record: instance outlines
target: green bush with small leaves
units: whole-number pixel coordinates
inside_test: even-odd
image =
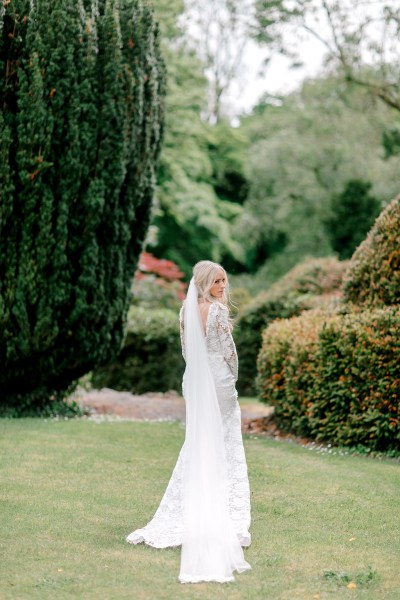
[[[400,303],[400,195],[388,205],[375,222],[367,237],[356,250],[352,258],[351,263],[344,280],[344,301],[367,307],[378,307]]]
[[[348,262],[341,262],[334,258],[309,259],[301,263],[292,269],[283,277],[271,286],[269,290],[258,295],[247,305],[238,320],[234,332],[234,336],[238,352],[240,366],[239,371],[238,389],[241,394],[248,395],[255,395],[255,380],[257,373],[256,362],[262,339],[262,331],[273,321],[278,318],[288,318],[292,316],[299,315],[302,311],[320,306],[328,306],[335,305],[339,298],[339,290]]]
[[[181,350],[178,316],[176,312],[168,309],[149,309],[133,306],[128,312],[127,333],[122,351],[114,360],[105,366],[97,368],[92,374],[92,383],[96,388],[106,387],[123,391],[129,391],[139,394],[147,392],[163,392],[171,390],[180,391],[184,366]]]
[[[262,346],[258,359],[258,387],[262,400],[275,406],[275,415],[281,427],[299,435],[344,446],[364,446],[374,450],[400,450],[400,379],[399,375],[400,353],[400,307],[393,306],[384,308],[350,312],[346,314],[317,310],[307,312],[296,318],[273,322],[264,332]]]

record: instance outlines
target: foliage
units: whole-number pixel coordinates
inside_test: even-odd
[[[331,239],[325,223],[332,217],[332,197],[339,197],[350,180],[365,180],[366,175],[372,185],[370,195],[376,197],[383,207],[398,191],[398,174],[400,167],[400,156],[393,156],[385,161],[382,152],[382,132],[392,125],[396,112],[373,101],[363,89],[352,89],[337,76],[331,75],[307,82],[298,90],[278,101],[267,101],[254,110],[252,115],[243,119],[240,130],[250,141],[246,174],[250,185],[248,197],[243,206],[243,213],[235,220],[235,236],[243,244],[247,269],[257,273],[249,284],[260,290],[277,279],[306,256],[325,256],[333,253]]]
[[[324,570],[323,578],[328,581],[333,582],[338,586],[345,586],[350,589],[354,589],[357,587],[368,587],[378,579],[378,575],[370,565],[367,569],[354,573],[344,572],[340,572],[329,570]]]
[[[350,259],[355,249],[364,239],[380,211],[380,203],[376,197],[370,195],[371,183],[360,180],[350,180],[345,186],[342,192],[332,198],[331,208],[332,213],[325,223],[333,249],[338,253],[340,259]]]
[[[156,14],[174,16],[175,28],[168,20],[168,27],[164,27],[163,49],[168,68],[166,124],[165,139],[159,167],[157,193],[146,247],[156,256],[173,261],[190,277],[193,264],[205,258],[240,267],[243,255],[240,244],[236,242],[232,230],[232,222],[242,210],[241,205],[246,194],[246,180],[244,174],[245,155],[242,151],[246,141],[241,134],[223,122],[216,128],[210,126],[201,118],[207,103],[207,81],[203,71],[204,66],[193,50],[188,47],[188,39],[180,26],[185,13],[183,3],[177,1],[155,0]]]
[[[180,390],[183,371],[183,361],[180,342],[179,325],[176,312],[167,309],[149,310],[143,307],[132,306],[128,314],[127,333],[122,351],[112,362],[95,370],[92,375],[92,383],[96,388],[107,387],[123,391],[127,390],[139,394],[151,391],[159,391]]]
[[[139,259],[138,266],[131,288],[132,296],[132,304],[141,306],[148,309],[163,308],[167,308],[177,311],[180,307],[181,303],[185,296],[186,285],[181,280],[184,274],[179,270],[176,264],[165,259],[158,259],[147,252],[142,252]]]
[[[245,187],[244,179],[236,167],[229,167],[228,163],[221,169],[223,161],[218,158],[218,150],[221,146],[216,130],[210,131],[210,127],[201,121],[201,97],[194,104],[194,94],[204,91],[193,86],[196,81],[193,65],[198,68],[195,58],[183,54],[169,69],[169,82],[170,90],[167,100],[166,138],[159,171],[157,200],[152,221],[154,239],[149,239],[148,248],[157,256],[173,260],[189,277],[194,263],[206,258],[219,262],[223,261],[228,267],[243,263],[243,252],[241,246],[235,239],[232,232],[232,225],[235,219],[242,211],[241,204]],[[236,142],[233,132],[226,139],[234,149]],[[190,81],[190,98],[184,87],[189,85],[187,77]],[[232,187],[233,182],[239,182],[237,189]],[[179,76],[178,82],[173,80]]]
[[[382,145],[384,149],[386,159],[391,157],[400,155],[400,126],[397,124],[393,124],[385,129],[382,134]]]
[[[76,381],[66,389],[60,392],[56,392],[46,397],[46,402],[40,403],[36,402],[32,403],[32,396],[29,394],[22,396],[18,405],[12,405],[5,403],[0,404],[0,418],[7,418],[34,417],[49,418],[64,417],[69,418],[83,415],[83,409],[73,400],[66,399],[66,397],[73,393],[76,387]]]
[[[154,275],[147,275],[141,278],[135,277],[131,287],[132,296],[131,305],[138,306],[148,309],[154,309],[163,308],[172,310],[176,313],[179,309],[182,303],[183,283],[175,281],[167,281]]]
[[[32,402],[32,410],[40,409],[50,402],[50,396],[61,391],[96,364],[109,359],[121,346],[124,321],[129,304],[129,286],[147,227],[162,133],[164,81],[164,66],[160,56],[157,27],[148,8],[138,0],[84,2],[17,0],[0,4],[0,96],[2,108],[0,119],[0,322],[0,385],[3,403],[16,407],[22,402]]]
[[[299,295],[308,294],[312,294],[321,296],[332,292],[340,288],[344,275],[347,270],[349,265],[349,261],[339,261],[335,258],[331,257],[315,259],[310,258],[298,264],[277,282],[271,286],[270,292],[289,296],[293,294]]]
[[[137,275],[143,276],[143,274],[153,273],[160,278],[169,281],[180,281],[184,275],[179,269],[176,264],[165,259],[158,259],[147,252],[142,252],[139,258]]]
[[[193,263],[208,257],[223,263],[231,274],[242,274],[239,287],[248,287],[254,294],[275,281],[306,256],[327,256],[335,252],[325,223],[332,217],[331,201],[342,193],[349,181],[356,179],[372,184],[370,195],[376,197],[383,207],[398,191],[398,174],[400,167],[400,155],[394,151],[392,135],[389,143],[387,136],[399,118],[395,110],[379,102],[362,86],[355,87],[344,80],[341,69],[333,68],[283,98],[264,99],[251,115],[242,118],[237,128],[222,119],[215,128],[204,122],[209,91],[212,86],[206,66],[207,60],[213,59],[213,49],[225,45],[225,39],[217,38],[207,59],[207,40],[214,37],[218,23],[211,23],[212,29],[199,39],[202,25],[209,23],[210,5],[215,22],[219,20],[226,4],[210,0],[203,5],[195,0],[186,3],[186,11],[178,0],[171,0],[170,13],[166,0],[155,0],[161,15],[176,15],[175,28],[169,25],[163,39],[169,74],[166,137],[159,174],[159,186],[147,248],[156,256],[173,260],[189,277]],[[228,8],[239,13],[236,25],[240,28],[252,18],[252,11],[235,1]],[[272,12],[284,4],[280,1],[267,3]],[[279,18],[274,13],[269,24],[280,27]],[[383,143],[391,152],[385,160],[382,150]],[[199,21],[194,23],[190,6],[194,9]],[[235,52],[241,44],[241,37],[235,45]],[[231,31],[226,30],[224,36],[231,37]]]
[[[271,286],[269,290],[260,294],[246,306],[239,318],[234,333],[240,363],[238,388],[241,393],[251,396],[254,392],[254,381],[257,373],[256,362],[261,343],[262,330],[277,318],[285,318],[300,314],[304,310],[320,305],[329,305],[334,302],[336,296],[331,294],[339,289],[347,263],[338,261],[332,257],[323,259],[308,259],[294,268],[281,279]]]
[[[245,177],[246,154],[249,144],[249,140],[239,128],[233,128],[226,120],[220,120],[217,126],[210,128],[208,140],[208,149],[213,171],[213,185],[218,197],[222,200],[236,203],[243,204],[247,197],[249,183]]]
[[[380,215],[366,238],[357,249],[354,254],[344,282],[344,299],[348,302],[369,307],[396,304],[400,304],[400,195],[392,201]]]
[[[378,450],[400,450],[399,410],[400,382],[398,375],[398,366],[400,359],[400,311],[398,307],[387,307],[383,309],[369,310],[340,315],[318,310],[306,312],[299,317],[273,323],[264,331],[262,348],[258,358],[258,386],[263,399],[275,406],[275,414],[281,426],[299,435],[303,435],[342,446],[353,446],[362,445]]]

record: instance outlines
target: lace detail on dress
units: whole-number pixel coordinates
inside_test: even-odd
[[[228,310],[223,304],[216,302],[210,306],[207,322],[207,345],[213,347],[213,342],[218,340],[221,354],[227,362],[236,382],[238,377],[238,359],[236,349],[231,332],[231,327],[228,318]]]
[[[222,419],[229,480],[229,504],[231,517],[242,546],[249,546],[251,542],[249,530],[250,524],[250,494],[247,467],[241,432],[241,414],[235,387],[238,370],[238,363],[235,345],[231,334],[226,307],[217,301],[210,305],[206,326],[206,343],[210,366],[213,376]],[[185,455],[185,445],[183,445],[173,472],[161,502],[153,518],[144,528],[136,530],[126,538],[128,542],[135,544],[143,542],[154,547],[161,548],[181,545],[183,530],[182,492]],[[185,359],[183,315],[183,306],[180,312],[180,326],[182,345],[182,353]]]

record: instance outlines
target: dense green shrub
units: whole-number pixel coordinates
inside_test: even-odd
[[[256,362],[261,343],[262,330],[270,324],[275,318],[286,318],[300,314],[304,310],[321,306],[330,306],[339,297],[338,292],[342,282],[343,275],[348,265],[347,261],[340,262],[334,258],[324,258],[320,259],[309,259],[296,266],[281,279],[271,286],[269,290],[260,294],[249,303],[239,318],[234,333],[240,363],[238,387],[240,394],[251,395],[255,393],[255,379],[257,372]]]
[[[118,357],[108,364],[95,370],[92,375],[92,383],[96,388],[107,387],[123,391],[127,390],[137,393],[174,390],[180,391],[184,365],[180,343],[179,324],[177,313],[168,309],[151,310],[140,307],[131,307],[128,314],[128,323],[127,334],[123,348]]]
[[[378,218],[367,237],[356,250],[352,258],[350,266],[344,281],[344,300],[349,302],[367,307],[391,305],[400,303],[400,195],[388,205]]]
[[[147,226],[162,132],[164,84],[164,68],[159,51],[157,30],[151,12],[140,0],[85,0],[78,2],[63,0],[15,0],[0,3],[0,362],[0,387],[3,406],[19,407],[21,403],[39,411],[73,381],[97,364],[108,360],[120,349],[130,297],[129,288]]]
[[[363,445],[376,450],[400,449],[399,411],[400,385],[399,369],[400,359],[400,308],[395,306],[340,315],[318,310],[306,312],[299,317],[275,322],[263,333],[263,343],[258,360],[258,385],[263,401],[275,405],[275,415],[281,426],[299,435],[305,435],[319,440],[347,446]]]

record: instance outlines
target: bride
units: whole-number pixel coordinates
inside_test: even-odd
[[[182,387],[186,405],[186,431],[185,440],[170,480],[160,504],[152,520],[145,527],[136,530],[126,538],[127,542],[137,544],[143,542],[158,549],[182,545],[179,581],[184,584],[205,581],[227,582],[234,580],[233,571],[241,572],[251,568],[244,558],[242,547],[250,546],[250,495],[246,461],[241,434],[241,416],[235,386],[238,373],[238,360],[232,335],[227,304],[228,292],[228,279],[225,271],[219,264],[209,261],[201,261],[195,265],[187,296],[180,313],[182,351],[186,364]]]

